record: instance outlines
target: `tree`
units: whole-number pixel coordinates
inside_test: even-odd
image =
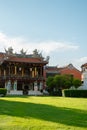
[[[63,89],[67,89],[74,85],[76,89],[77,88],[80,86],[81,86],[81,81],[78,79],[74,79],[72,75],[56,75],[53,77],[48,77],[47,82],[48,89],[51,95],[57,95],[61,96],[62,94],[61,90]]]
[[[64,81],[63,85],[63,89],[66,89],[71,87],[73,83],[73,76],[68,74],[64,74],[66,75],[63,75],[63,79]]]
[[[58,75],[54,76],[54,81],[56,89],[57,90],[61,88],[62,88],[63,84],[63,77],[61,75]]]
[[[60,75],[57,75],[53,77],[48,77],[47,81],[48,89],[49,93],[52,95],[58,96],[62,96],[62,93],[61,88],[63,81],[62,83],[62,79]]]
[[[77,87],[81,86],[81,80],[77,79],[73,79],[73,86],[74,84],[75,88],[79,88]]]
[[[53,87],[54,83],[53,79],[54,81],[54,78],[50,76],[50,78],[49,76],[46,83],[48,87]]]
[[[48,91],[53,91],[55,85],[54,80],[55,79],[51,76],[50,75],[47,79],[46,83],[48,87]]]
[[[69,88],[73,85],[72,84],[73,79],[71,75],[56,75],[54,78],[55,85],[57,89],[64,89]]]

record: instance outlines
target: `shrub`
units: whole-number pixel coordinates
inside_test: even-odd
[[[0,96],[5,96],[7,92],[7,89],[3,88],[0,88]]]
[[[64,96],[67,97],[87,97],[87,90],[71,90],[65,89],[64,91],[63,89]]]
[[[50,92],[50,95],[53,96],[62,96],[62,92],[59,88],[59,90],[53,91]]]

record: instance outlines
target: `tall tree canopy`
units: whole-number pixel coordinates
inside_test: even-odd
[[[79,79],[75,79],[71,76],[73,75],[57,75],[53,77],[48,77],[47,82],[47,86],[51,89],[55,89],[56,90],[61,89],[65,89],[69,88],[74,85],[76,88],[80,86],[81,85],[81,81]]]

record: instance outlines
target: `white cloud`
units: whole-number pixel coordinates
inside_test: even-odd
[[[68,50],[68,51],[73,49],[74,50],[78,49],[78,46],[66,43],[58,42],[52,41],[48,41],[46,42],[41,42],[38,46],[39,48],[47,53],[49,53],[55,51],[64,51]]]
[[[87,57],[82,57],[82,59],[81,57],[79,61],[84,64],[85,63],[87,62]]]
[[[78,48],[78,46],[74,45],[73,45],[70,43],[65,43],[52,41],[40,42],[30,42],[20,37],[10,37],[5,34],[1,32],[0,35],[0,51],[4,51],[4,48],[12,47],[15,51],[15,52],[19,52],[19,49],[20,51],[23,47],[23,49],[28,51],[29,54],[31,52],[35,49],[37,49],[41,51],[46,54],[50,54],[52,52],[58,51],[77,50]]]
[[[83,64],[87,62],[87,57],[82,57],[78,59],[75,59],[75,62],[78,63]]]
[[[87,57],[81,57],[77,59],[74,59],[73,62],[74,64],[80,71],[81,69],[82,64],[83,64],[87,63]]]

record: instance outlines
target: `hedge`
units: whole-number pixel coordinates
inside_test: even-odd
[[[62,96],[62,91],[60,90],[56,90],[58,91],[51,91],[49,94],[52,96]]]
[[[0,88],[0,96],[5,96],[7,93],[7,89],[3,88]]]
[[[65,89],[64,91],[63,89],[64,96],[67,97],[87,97],[87,90],[69,90]]]

